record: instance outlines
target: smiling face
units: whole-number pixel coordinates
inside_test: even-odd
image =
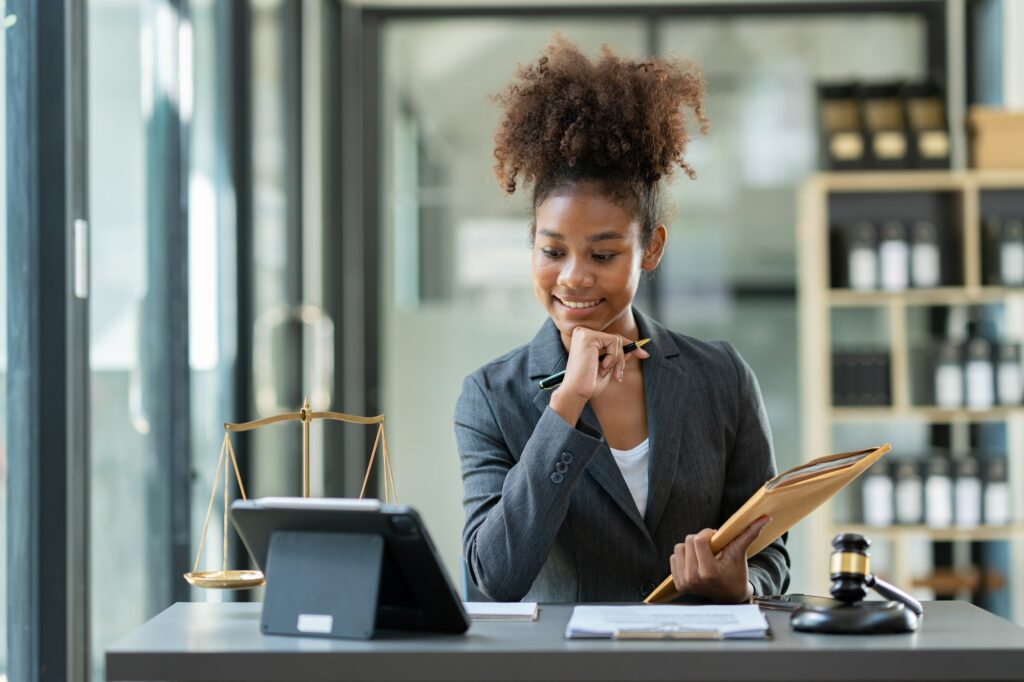
[[[581,326],[634,339],[637,333],[631,307],[643,270],[653,270],[660,260],[665,244],[665,228],[658,224],[644,246],[640,217],[602,194],[592,185],[583,184],[550,195],[536,207],[536,226],[532,261],[533,281],[535,294],[558,328],[567,349],[574,327]]]

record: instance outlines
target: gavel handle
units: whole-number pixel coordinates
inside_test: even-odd
[[[872,588],[882,596],[886,598],[898,601],[904,604],[918,616],[923,615],[923,608],[920,602],[905,592],[891,584],[871,574],[866,575],[866,585]]]

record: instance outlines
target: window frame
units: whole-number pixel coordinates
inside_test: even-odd
[[[8,677],[19,680],[66,679],[68,674],[69,586],[70,563],[68,474],[73,454],[68,447],[71,435],[81,424],[69,390],[84,345],[71,337],[80,322],[81,306],[72,304],[72,231],[68,229],[72,209],[68,152],[69,102],[66,28],[72,15],[68,3],[8,2],[7,12],[18,17],[6,36],[6,151],[8,318],[8,395],[7,412],[8,434],[8,498],[7,567],[8,593]]]

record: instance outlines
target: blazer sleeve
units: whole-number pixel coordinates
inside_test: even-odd
[[[494,413],[488,392],[483,389],[474,374],[465,380],[455,411],[455,433],[463,477],[465,522],[462,541],[463,555],[474,583],[493,600],[518,601],[528,592],[546,560],[568,508],[573,488],[602,441],[602,436],[582,424],[576,429],[549,407],[542,414],[519,457],[514,457]]]
[[[768,480],[776,474],[776,468],[769,422],[755,375],[731,344],[725,343],[734,364],[738,379],[736,428],[726,468],[725,492],[722,503],[721,518],[722,523]],[[785,544],[786,535],[782,535],[756,555],[748,558],[748,577],[756,595],[784,594],[788,589],[790,560]]]

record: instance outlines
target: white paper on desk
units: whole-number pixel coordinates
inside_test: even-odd
[[[743,604],[739,605],[693,605],[576,606],[565,631],[566,638],[612,638],[624,633],[651,633],[654,637],[661,633],[707,633],[724,638],[765,638],[769,625],[757,605]]]
[[[538,606],[536,602],[462,602],[466,612],[472,619],[477,620],[524,621],[532,621],[538,618]]]

